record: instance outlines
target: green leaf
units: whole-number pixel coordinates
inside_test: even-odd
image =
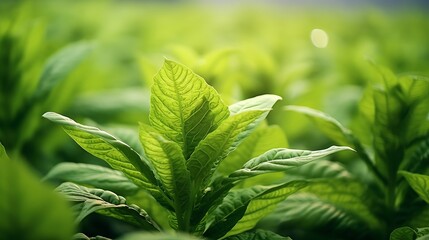
[[[10,160],[7,156],[4,147],[0,144],[0,218],[0,239],[38,240],[54,239],[63,240],[71,239],[74,232],[73,216],[66,201],[49,187],[39,181],[35,176],[22,162]]]
[[[303,114],[313,121],[316,125],[325,135],[338,144],[342,145],[346,145],[351,144],[351,140],[353,137],[351,131],[345,127],[335,119],[327,114],[317,110],[306,107],[298,106],[291,106],[293,105],[285,107],[285,110],[290,111],[298,112]]]
[[[412,173],[405,171],[399,171],[400,174],[404,176],[404,177],[410,185],[413,190],[426,202],[429,203],[429,176],[420,174]]]
[[[35,93],[35,97],[41,97],[46,95],[57,85],[63,80],[65,80],[66,76],[85,58],[92,48],[92,44],[85,42],[81,42],[66,47],[62,49],[47,60],[43,71],[41,75],[37,89]]]
[[[299,228],[303,229],[326,228],[333,229],[339,233],[344,231],[348,232],[359,233],[363,231],[369,232],[373,231],[378,232],[382,231],[383,226],[379,219],[378,219],[371,210],[381,208],[374,203],[373,197],[363,184],[357,181],[344,179],[327,179],[325,180],[314,180],[308,183],[308,186],[288,198],[279,204],[275,212],[268,217],[266,221],[275,223],[285,228]]]
[[[183,233],[168,233],[164,232],[156,233],[140,232],[137,232],[133,233],[127,234],[124,236],[119,238],[118,240],[142,240],[146,239],[151,240],[195,240],[202,239],[195,236],[189,234]]]
[[[273,186],[257,186],[246,189],[239,189],[231,191],[224,199],[221,205],[218,206],[207,218],[207,228],[204,234],[204,236],[211,238],[218,238],[224,236],[226,233],[226,236],[234,235],[248,230],[254,227],[258,221],[272,211],[273,211],[277,203],[281,202],[289,196],[305,186],[307,182],[299,181],[295,181]]]
[[[109,190],[119,194],[126,195],[131,195],[137,192],[138,188],[135,184],[125,177],[123,173],[112,169],[96,165],[91,164],[77,163],[60,163],[50,170],[50,172],[45,176],[44,180],[53,181],[71,182],[87,186]]]
[[[330,146],[332,147],[322,150],[315,151],[303,150],[296,150],[292,149],[280,148],[270,150],[259,156],[254,158],[249,161],[240,169],[232,173],[229,177],[234,181],[240,180],[251,177],[266,173],[284,171],[291,168],[301,166],[339,151],[348,150],[353,150],[349,147],[335,146]]]
[[[254,110],[252,111],[246,111],[230,117],[226,120],[214,131],[201,141],[187,162],[187,167],[189,170],[197,190],[201,190],[205,188],[218,165],[220,161],[226,157],[231,152],[250,134],[259,122],[261,116],[266,114],[266,111]]]
[[[158,199],[162,199],[161,194],[157,186],[157,181],[152,170],[146,161],[141,158],[140,155],[126,144],[113,136],[97,128],[83,125],[75,122],[71,119],[56,113],[48,112],[42,116],[61,125],[66,133],[78,144],[89,153],[105,161],[114,169],[123,172],[128,179],[132,180],[137,185],[148,191]]]
[[[89,237],[82,233],[78,233],[74,235],[73,240],[112,240],[112,239],[100,236],[90,237]]]
[[[390,240],[428,240],[429,238],[429,227],[421,228],[416,228],[416,231],[412,228],[408,227],[404,226],[406,227],[401,227],[396,229],[392,232],[390,236]]]
[[[395,229],[390,235],[390,240],[414,240],[416,237],[416,233],[413,228],[407,227],[402,227]]]
[[[101,189],[93,188],[87,188],[70,182],[66,182],[57,187],[57,191],[65,195],[69,201],[74,203],[73,209],[77,212],[76,222],[82,221],[85,217],[94,212],[121,220],[130,223],[148,230],[159,230],[157,225],[148,215],[143,209],[141,209],[136,205],[128,205],[124,197],[116,195],[115,193]]]
[[[351,179],[352,175],[343,165],[339,163],[321,159],[321,160],[316,161],[294,168],[289,169],[286,174],[288,178],[292,177],[293,179],[298,178],[308,179],[317,178],[336,178]]]
[[[159,178],[167,192],[167,193],[174,201],[176,215],[178,219],[179,227],[186,230],[187,226],[182,226],[181,224],[189,222],[190,216],[184,214],[191,212],[189,211],[192,205],[191,200],[191,183],[190,174],[186,166],[186,161],[182,153],[180,146],[174,142],[166,139],[149,126],[140,123],[140,139],[146,155],[154,167]]]
[[[262,95],[255,97],[251,98],[240,101],[229,106],[229,110],[231,115],[232,116],[245,111],[258,110],[263,110],[270,111],[275,103],[283,98],[280,97],[280,96],[268,94],[264,94],[266,95]]]
[[[225,240],[250,240],[248,239],[255,240],[268,240],[266,239],[273,240],[292,240],[292,239],[288,237],[284,237],[275,233],[269,231],[258,229],[257,230],[245,232],[235,235],[225,238]]]
[[[217,92],[211,87],[200,77],[184,66],[166,59],[164,64],[160,71],[154,76],[154,83],[151,89],[150,123],[158,132],[165,136],[170,140],[179,144],[185,157],[189,157],[199,142],[219,125],[222,121],[228,117],[229,111],[220,98]]]

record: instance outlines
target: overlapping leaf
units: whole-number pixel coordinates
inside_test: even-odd
[[[292,228],[297,227],[304,229],[325,228],[331,228],[337,230],[339,233],[343,231],[353,232],[361,234],[362,231],[371,232],[371,231],[378,232],[383,228],[382,222],[378,219],[372,211],[372,209],[377,209],[378,206],[373,202],[372,197],[363,184],[356,181],[344,179],[330,179],[328,180],[321,180],[309,182],[307,187],[303,189],[298,193],[291,196],[281,203],[273,214],[270,215],[267,221],[274,222],[279,225]]]
[[[229,114],[228,110],[220,98],[217,92],[211,87],[200,77],[184,66],[166,59],[164,65],[154,78],[154,84],[151,89],[150,123],[157,131],[165,136],[170,140],[178,143],[182,150],[184,157],[188,158],[196,147],[200,140],[204,139],[207,134],[214,130]]]
[[[187,162],[187,166],[197,189],[202,189],[208,182],[220,161],[223,159],[241,143],[246,136],[249,135],[256,126],[258,120],[262,115],[266,114],[266,111],[255,110],[251,111],[246,111],[236,115],[232,116],[226,120],[214,131],[201,141]]]
[[[224,236],[234,235],[248,230],[254,227],[258,221],[269,213],[275,208],[276,204],[282,201],[292,194],[305,186],[306,182],[300,181],[296,181],[274,186],[257,186],[252,188],[235,190],[230,192],[223,201],[213,212],[209,213],[209,216],[207,220],[207,229],[203,235],[212,238],[218,238]]]
[[[255,240],[268,240],[266,239],[273,240],[290,240],[292,239],[288,237],[284,237],[275,233],[269,231],[258,229],[257,230],[245,232],[235,235],[225,238],[225,240],[250,240],[248,239]]]
[[[180,146],[174,142],[166,139],[149,126],[142,124],[140,126],[140,139],[145,151],[146,156],[149,158],[157,173],[164,187],[169,195],[174,201],[177,218],[181,220],[179,223],[183,223],[189,221],[189,216],[184,216],[184,214],[190,211],[191,205],[191,181],[189,172],[186,166],[186,161],[182,153]]]
[[[138,187],[134,183],[124,176],[122,172],[118,171],[108,168],[96,165],[91,164],[77,163],[60,163],[50,170],[50,172],[45,176],[44,180],[50,180],[66,182],[71,182],[76,183],[82,185],[94,187],[112,191],[119,194],[127,195],[136,193]]]
[[[124,197],[119,196],[112,192],[100,189],[83,187],[73,183],[67,182],[57,187],[57,191],[63,194],[65,194],[68,200],[74,203],[73,207],[77,214],[76,221],[79,222],[91,213],[95,212],[121,220],[138,226],[148,230],[159,230],[157,225],[147,214],[143,209],[141,209],[136,205],[128,205]]]
[[[146,161],[142,159],[138,153],[137,153],[125,143],[117,139],[111,135],[97,128],[83,125],[76,122],[66,117],[56,113],[49,112],[42,115],[46,118],[56,123],[60,124],[68,135],[85,150],[95,156],[106,161],[113,169],[123,172],[127,178],[128,178],[144,189],[150,192],[158,199],[162,199],[161,193],[156,186],[157,182],[151,169]]]
[[[348,147],[334,146],[330,146],[332,147],[322,150],[315,151],[303,150],[298,150],[282,148],[274,149],[270,150],[259,156],[254,158],[249,161],[240,169],[234,172],[230,176],[230,178],[235,181],[262,174],[266,173],[282,171],[295,167],[303,165],[331,154],[339,151],[348,150],[352,149]]]

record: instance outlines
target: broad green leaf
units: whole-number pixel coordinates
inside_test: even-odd
[[[218,238],[225,235],[228,236],[237,234],[253,228],[260,219],[270,213],[275,208],[276,204],[282,201],[292,194],[305,186],[307,182],[299,181],[298,181],[272,186],[256,186],[252,188],[244,189],[239,189],[231,191],[224,199],[221,205],[218,206],[213,212],[209,213],[207,220],[207,228],[204,234],[204,236],[212,238]]]
[[[405,171],[400,171],[399,173],[404,176],[407,181],[413,189],[425,202],[429,203],[429,176],[420,174],[412,173]]]
[[[205,189],[212,175],[216,169],[220,161],[226,157],[231,152],[250,134],[259,122],[262,115],[266,115],[266,111],[254,110],[252,111],[246,111],[230,117],[224,121],[222,123],[218,128],[201,141],[187,162],[187,167],[189,170],[197,190]]]
[[[351,144],[351,140],[353,137],[350,130],[346,128],[340,123],[335,119],[327,114],[317,110],[306,107],[298,106],[288,106],[284,108],[288,111],[292,111],[304,114],[306,116],[311,119],[322,132],[332,140],[339,144],[343,145],[347,145]]]
[[[408,227],[402,227],[395,229],[390,235],[390,240],[415,240],[416,236],[416,232],[412,228]]]
[[[286,175],[288,179],[293,178],[291,179],[300,178],[306,179],[319,178],[334,178],[351,179],[352,175],[343,165],[339,163],[321,159],[295,168],[288,169]]]
[[[180,146],[174,142],[166,139],[149,126],[140,123],[140,139],[146,155],[151,162],[156,171],[157,174],[168,194],[174,201],[176,214],[179,221],[179,225],[183,223],[189,222],[190,216],[183,215],[190,212],[191,204],[191,183],[190,174],[186,166],[186,161],[182,153]],[[184,226],[180,226],[182,230]]]
[[[184,66],[166,59],[164,64],[160,71],[154,76],[154,83],[151,89],[150,123],[155,129],[170,140],[178,143],[181,148],[185,159],[189,157],[201,139],[203,139],[221,123],[229,115],[229,111],[220,98],[217,92],[211,87],[200,77]]]
[[[356,181],[344,179],[328,179],[324,180],[314,180],[308,183],[308,186],[291,196],[281,203],[278,206],[274,213],[264,220],[276,224],[280,225],[285,228],[294,228],[298,227],[302,229],[327,228],[335,230],[338,232],[348,231],[347,232],[359,233],[362,231],[373,232],[380,232],[383,227],[382,223],[374,214],[372,210],[380,207],[373,202],[373,197],[363,184]]]
[[[46,185],[41,183],[29,169],[21,162],[16,160],[12,161],[7,156],[4,147],[0,143],[0,217],[0,239],[40,240],[52,239],[65,240],[71,239],[74,231],[73,215],[67,202],[52,189]]]
[[[144,189],[148,191],[158,199],[162,199],[161,194],[157,186],[157,181],[152,170],[146,161],[141,158],[142,157],[126,144],[113,136],[97,128],[83,125],[75,122],[71,119],[56,113],[48,112],[42,116],[61,125],[66,133],[78,144],[89,153],[105,161],[114,169],[123,172],[125,176]]]
[[[91,164],[77,163],[68,163],[64,162],[57,165],[53,168],[50,171],[45,177],[44,180],[53,181],[72,182],[77,184],[99,188],[115,192],[116,193],[124,195],[131,195],[137,192],[138,188],[135,184],[125,177],[123,173],[112,169],[96,165]]]
[[[65,195],[69,201],[73,202],[73,208],[77,213],[76,222],[82,221],[85,217],[94,212],[121,220],[130,223],[148,230],[159,230],[157,225],[148,215],[143,209],[141,209],[136,205],[128,205],[124,197],[119,196],[112,192],[106,190],[94,188],[89,188],[72,183],[66,182],[57,187],[57,191]]]
[[[282,148],[273,149],[268,151],[261,155],[250,160],[244,164],[242,168],[234,172],[229,176],[231,180],[235,181],[255,176],[266,173],[284,171],[291,168],[301,166],[305,164],[309,163],[315,160],[325,157],[333,153],[344,150],[353,150],[349,147],[335,146],[330,146],[332,147],[322,150],[315,151],[303,150],[298,150]]]
[[[67,75],[85,58],[92,48],[92,43],[84,42],[74,44],[62,49],[58,52],[48,59],[41,76],[39,82],[35,95],[36,97],[40,97],[44,96],[49,93],[52,89],[54,87],[67,77]]]
[[[225,240],[250,240],[248,239],[257,240],[292,240],[292,239],[288,237],[284,237],[275,233],[269,231],[258,229],[255,230],[246,232],[245,232],[235,235],[225,238]]]
[[[271,110],[274,104],[278,101],[282,99],[282,98],[276,95],[266,94],[265,95],[261,95],[256,97],[251,98],[240,101],[229,106],[229,110],[231,115],[232,116],[245,111],[256,110],[267,110],[267,111]]]
[[[118,238],[118,240],[146,240],[144,239],[151,240],[195,240],[202,239],[192,235],[184,233],[170,233],[164,232],[156,233],[140,232],[136,232],[134,233],[130,233],[125,235],[125,236]]]
[[[414,229],[409,227],[401,227],[396,229],[392,232],[390,236],[390,240],[428,240],[429,238],[429,227],[422,228],[418,228]]]
[[[218,168],[216,172],[223,175],[227,175],[238,169],[246,162],[250,159],[259,155],[273,148],[287,147],[287,141],[285,136],[283,132],[280,127],[276,126],[266,126],[262,124],[251,134],[232,152],[220,163]]]

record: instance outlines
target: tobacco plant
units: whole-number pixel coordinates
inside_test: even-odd
[[[429,79],[422,77],[409,75],[397,77],[387,69],[377,68],[380,80],[371,83],[364,95],[359,106],[359,116],[355,122],[353,130],[347,128],[332,117],[322,112],[305,107],[295,106],[288,106],[286,110],[298,112],[307,116],[319,127],[322,132],[336,143],[350,146],[356,150],[359,157],[357,161],[343,161],[352,168],[345,167],[341,164],[333,163],[324,166],[317,161],[294,173],[301,176],[318,178],[299,193],[281,203],[275,214],[271,218],[279,227],[292,229],[296,224],[303,223],[296,228],[307,229],[302,239],[311,239],[312,233],[323,239],[347,238],[352,239],[387,239],[394,228],[409,226],[394,232],[391,239],[413,239],[424,234],[421,229],[429,225],[429,207],[414,193],[413,188],[426,202],[428,191],[428,177],[420,174],[429,174]],[[411,238],[399,237],[404,232]],[[355,171],[363,166],[363,171]]]
[[[314,160],[348,148],[335,146],[319,151],[296,150],[284,148],[271,149],[247,161],[243,166],[227,174],[218,172],[216,167],[252,133],[268,114],[275,103],[282,98],[274,95],[264,95],[241,101],[229,106],[225,105],[217,92],[200,77],[187,68],[167,59],[163,66],[154,78],[151,94],[149,124],[140,123],[139,136],[143,150],[139,153],[127,144],[112,135],[97,128],[80,124],[62,115],[51,112],[44,114],[45,118],[61,125],[66,133],[78,144],[89,153],[107,162],[112,168],[83,164],[64,163],[53,169],[45,179],[63,179],[68,180],[56,189],[73,202],[78,222],[91,213],[96,212],[136,225],[146,231],[166,231],[170,229],[212,239],[226,238],[235,239],[284,239],[284,237],[262,230],[251,231],[259,220],[273,210],[275,205],[308,184],[305,180],[289,181],[266,186],[259,185],[241,188],[233,187],[251,177],[274,172],[279,172],[308,163]],[[129,204],[124,196],[132,200],[134,193],[143,191],[146,195],[134,204]],[[143,208],[154,208],[155,204],[161,206],[150,216]],[[168,216],[168,226],[162,223],[165,219],[164,215]]]

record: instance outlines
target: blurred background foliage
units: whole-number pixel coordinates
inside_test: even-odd
[[[358,104],[364,93],[364,87],[373,82],[377,72],[373,64],[390,68],[396,74],[414,73],[429,76],[429,15],[425,1],[409,1],[403,6],[400,1],[376,1],[382,4],[374,7],[367,0],[359,4],[349,1],[274,1],[229,2],[225,1],[41,1],[0,1],[0,140],[11,158],[25,161],[42,176],[58,162],[99,162],[81,150],[60,130],[40,117],[45,111],[56,111],[80,121],[98,125],[120,138],[137,142],[137,121],[147,122],[149,107],[149,88],[153,77],[165,58],[173,59],[191,68],[217,89],[228,104],[243,99],[266,93],[281,95],[283,100],[268,117],[268,124],[278,124],[286,135],[289,146],[293,148],[318,149],[330,146],[332,142],[318,132],[304,116],[282,110],[284,105],[303,105],[324,111],[352,129],[363,127],[354,123],[358,112]],[[335,155],[338,161],[345,159],[353,166],[353,153]],[[311,37],[313,29],[321,29],[326,35]],[[322,40],[327,46],[320,46]]]

